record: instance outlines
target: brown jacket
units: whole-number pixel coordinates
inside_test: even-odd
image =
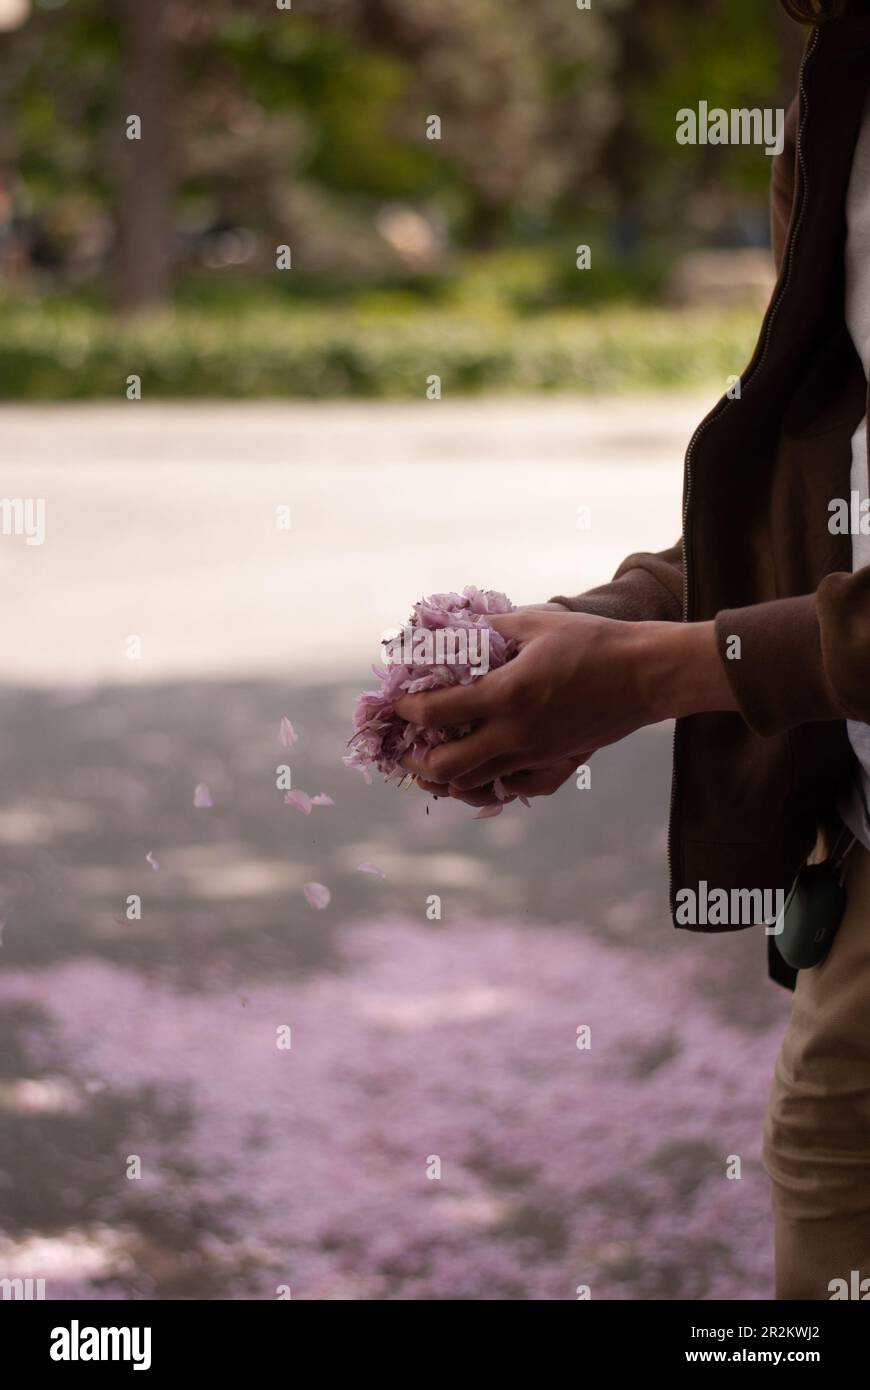
[[[558,598],[570,608],[626,619],[715,620],[719,647],[741,713],[703,714],[677,721],[670,833],[671,901],[680,888],[786,889],[814,843],[818,816],[836,800],[855,769],[844,720],[870,721],[870,568],[851,573],[851,536],[831,535],[829,503],[850,497],[851,436],[867,409],[868,384],[844,322],[844,206],[852,156],[870,77],[870,19],[836,21],[810,33],[798,93],[788,113],[786,146],[772,168],[772,226],[778,278],[752,359],[742,375],[740,399],[723,398],[699,426],[688,448],[684,467],[683,539],[668,552],[628,556],[611,583],[577,598]],[[769,938],[772,978],[793,987],[794,975],[783,963]],[[726,642],[740,637],[740,660],[726,659]]]

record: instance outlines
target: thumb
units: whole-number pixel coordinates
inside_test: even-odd
[[[522,646],[539,634],[543,626],[542,620],[545,615],[527,610],[498,615],[492,615],[488,617],[489,625],[505,639],[517,641]]]

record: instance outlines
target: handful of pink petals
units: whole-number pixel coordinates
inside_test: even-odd
[[[500,667],[517,655],[517,643],[501,636],[490,624],[490,616],[514,611],[514,606],[503,593],[467,586],[460,595],[454,592],[435,594],[416,603],[402,633],[384,643],[385,665],[372,668],[380,683],[380,689],[361,692],[354,712],[354,730],[344,762],[348,767],[361,769],[368,778],[370,765],[376,767],[388,780],[401,781],[412,776],[399,762],[407,751],[421,752],[470,732],[470,724],[449,730],[429,729],[409,723],[397,714],[392,705],[401,696],[480,679],[485,672]]]

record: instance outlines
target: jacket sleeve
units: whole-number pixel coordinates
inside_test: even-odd
[[[815,593],[719,612],[715,621],[719,652],[742,716],[756,733],[767,736],[807,722],[849,719],[870,724],[870,566],[853,573],[836,572],[826,576]]]
[[[549,601],[558,603],[571,610],[611,618],[631,621],[658,620],[681,621],[683,614],[683,559],[681,542],[677,542],[671,549],[657,554],[638,553],[628,556],[619,567],[611,582],[588,591],[576,597],[556,596]]]

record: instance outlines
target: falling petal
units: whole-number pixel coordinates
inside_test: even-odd
[[[386,877],[385,872],[377,866],[371,863],[364,863],[357,866],[358,872],[368,874],[383,879]]]
[[[286,805],[291,805],[302,812],[306,816],[310,815],[313,803],[311,798],[304,792],[300,790],[293,790],[286,793],[284,800]]]
[[[284,715],[280,721],[279,732],[280,741],[283,747],[288,749],[293,747],[298,742],[298,737],[290,720]]]
[[[331,896],[329,889],[324,885],[314,882],[303,884],[303,889],[305,897],[310,906],[318,910],[322,910],[326,908],[330,902]]]
[[[311,806],[334,806],[334,800],[326,794],[320,793],[311,798]]]
[[[146,855],[146,861],[154,871],[159,871],[160,867],[159,861],[154,857],[153,852],[149,851]]]
[[[350,767],[355,771],[360,772],[366,785],[372,785],[373,781],[372,775],[368,767],[360,764],[351,762],[345,756],[344,761],[346,766]]]
[[[475,819],[493,818],[501,814],[504,808],[504,803],[499,804],[482,808],[474,818]]]
[[[204,809],[211,808],[213,804],[211,794],[208,785],[204,783],[200,783],[195,788],[193,805],[197,808]]]

